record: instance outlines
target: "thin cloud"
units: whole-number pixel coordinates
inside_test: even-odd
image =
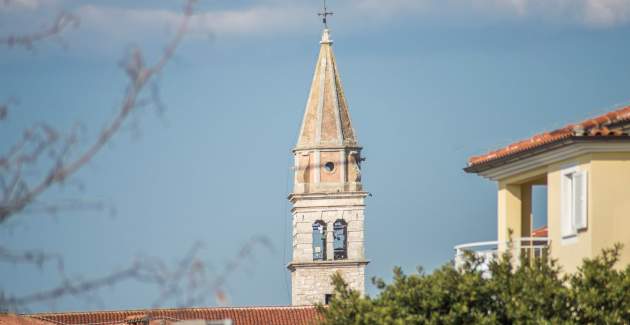
[[[0,0],[0,11],[4,10],[5,11],[35,10],[41,9],[46,6],[51,6],[59,4],[57,0]]]
[[[630,22],[630,1],[626,0],[587,0],[585,6],[585,12],[584,19],[586,23],[595,26],[605,27],[625,24]]]
[[[309,12],[299,7],[288,7],[279,9],[262,6],[235,10],[198,11],[190,24],[190,32],[192,36],[225,35],[233,36],[238,35],[263,35],[285,29],[285,32],[299,26]],[[84,26],[93,29],[123,37],[131,33],[142,33],[148,31],[158,31],[165,28],[171,28],[177,25],[181,20],[183,15],[179,12],[165,9],[135,9],[90,5],[78,7],[77,12]]]
[[[494,19],[545,22],[551,24],[569,24],[591,28],[609,28],[630,23],[630,0],[386,0],[349,0],[330,3],[332,10],[343,16],[343,21],[352,27],[356,21],[367,21],[371,24],[384,24],[400,18],[427,19],[437,24],[468,23]],[[255,0],[250,6],[217,10],[200,10],[191,23],[191,36],[207,37],[211,35],[218,37],[265,37],[302,31],[313,26],[316,20],[315,14],[320,8],[316,2],[304,0],[281,1],[277,0]],[[84,30],[91,35],[95,33],[123,41],[151,38],[154,33],[157,39],[164,30],[173,29],[181,19],[181,13],[174,9],[149,8],[137,7],[132,8],[111,6],[102,1],[89,4],[71,2],[75,6],[73,10],[81,20],[81,34]],[[0,0],[11,2],[15,7],[24,8],[29,10],[47,8],[62,0]]]
[[[0,10],[33,10],[39,8],[40,4],[40,0],[0,0]]]
[[[352,0],[350,4],[345,8],[349,12],[358,12],[364,15],[370,15],[376,17],[391,17],[397,15],[408,13],[412,13],[429,12],[438,2],[434,0],[390,0],[386,1],[378,0]]]
[[[455,0],[450,3],[464,6],[468,3],[473,3],[479,10],[487,10],[496,14],[511,14],[521,18],[533,18],[551,23],[564,24],[572,24],[595,28],[613,27],[630,23],[630,1],[626,0]]]
[[[571,24],[588,27],[597,28],[613,27],[630,23],[630,0],[624,0],[391,0],[387,1],[377,0],[351,0],[350,7],[363,15],[371,15],[377,17],[390,17],[398,15],[409,15],[439,17],[445,21],[462,18],[469,19],[500,18],[531,19],[559,24]]]

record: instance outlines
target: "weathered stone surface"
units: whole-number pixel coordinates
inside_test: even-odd
[[[333,294],[334,288],[331,283],[331,277],[335,272],[339,272],[350,287],[364,294],[365,282],[365,265],[359,265],[339,266],[335,267],[322,265],[324,266],[304,267],[298,267],[292,274],[292,305],[311,305],[317,303],[324,303],[326,294]]]
[[[331,41],[323,41],[329,37],[329,32],[325,29],[322,39],[320,51],[307,103],[298,141],[297,148],[308,148],[335,145],[343,145],[356,146],[357,142],[352,125],[349,112],[333,50]]]
[[[364,200],[368,193],[363,192],[361,181],[361,149],[355,136],[337,68],[327,30],[324,30],[321,48],[298,142],[294,151],[295,165],[294,190],[288,199],[293,203],[292,260],[289,265],[292,279],[292,305],[307,305],[324,302],[327,294],[332,294],[331,276],[336,272],[340,273],[351,287],[363,293],[365,285],[365,268],[367,264],[364,249]],[[342,219],[346,224],[346,258],[334,260],[334,223]],[[313,226],[316,222],[325,224],[325,260],[313,260]]]
[[[294,193],[313,193],[358,192],[362,191],[361,178],[361,149],[352,126],[347,104],[333,52],[331,41],[325,41],[328,37],[328,30],[325,30],[321,44],[321,48],[314,75],[297,144],[294,150],[295,162]]]

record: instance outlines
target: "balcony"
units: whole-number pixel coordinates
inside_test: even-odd
[[[464,265],[465,259],[465,252],[470,252],[476,256],[483,259],[484,263],[480,264],[480,271],[487,272],[488,268],[490,262],[497,259],[501,253],[510,247],[509,242],[490,241],[478,242],[459,245],[455,246],[455,254],[454,263],[456,268],[460,268]],[[549,239],[545,237],[522,237],[524,238],[514,239],[513,238],[511,248],[515,263],[519,263],[521,254],[526,254],[532,256],[540,257],[549,245]]]

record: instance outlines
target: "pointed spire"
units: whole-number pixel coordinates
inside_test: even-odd
[[[307,103],[296,149],[304,149],[328,147],[359,147],[350,118],[348,107],[332,47],[333,42],[330,37],[330,32],[327,28],[323,30],[319,55]]]
[[[325,28],[323,32],[321,42],[320,40],[320,44],[333,44],[333,42],[330,38],[330,32],[328,28]]]

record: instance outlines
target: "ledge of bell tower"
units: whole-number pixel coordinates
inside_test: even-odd
[[[352,201],[358,199],[362,200],[369,195],[369,192],[359,191],[353,192],[340,192],[318,193],[292,193],[288,196],[288,200],[295,205],[299,201],[307,201],[330,200],[336,200],[340,202],[348,201]]]
[[[333,260],[319,261],[301,262],[303,261],[295,262],[293,261],[287,264],[286,268],[292,271],[298,268],[311,268],[330,267],[335,268],[333,267],[356,266],[367,266],[371,261],[363,259],[359,259],[357,260]]]
[[[320,193],[298,194],[290,194],[289,199],[293,206],[292,207],[291,212],[293,213],[309,211],[318,211],[345,210],[349,209],[353,210],[358,209],[364,210],[365,206],[365,197],[370,194],[366,192],[341,192],[325,194]]]

